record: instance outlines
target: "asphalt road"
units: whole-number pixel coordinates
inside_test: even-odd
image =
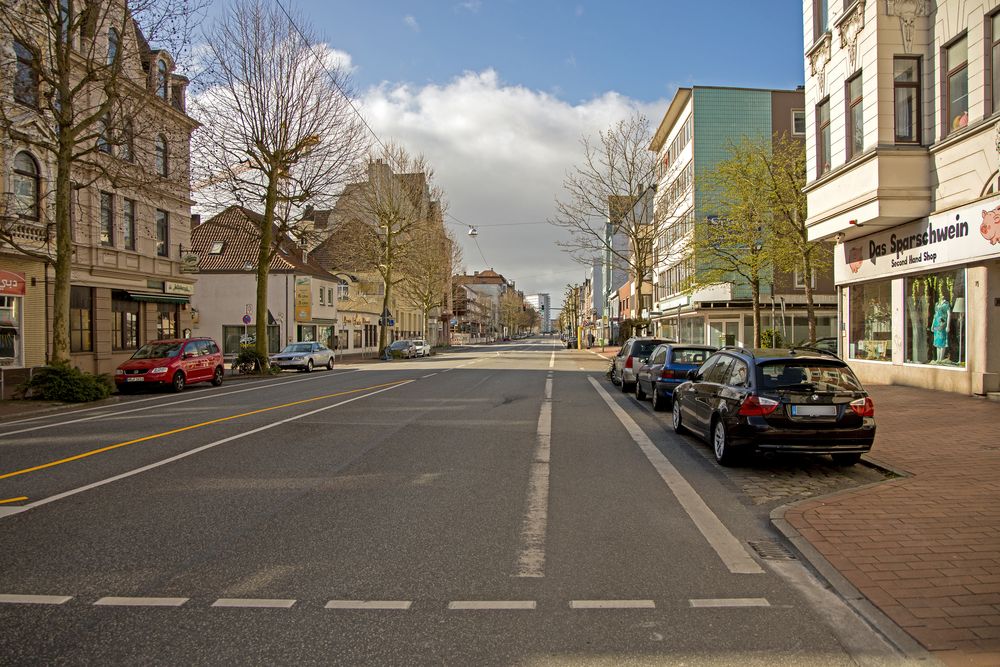
[[[0,664],[433,664],[466,665],[678,664],[805,665],[906,664],[906,658],[856,616],[798,561],[762,558],[752,544],[782,548],[763,508],[702,452],[706,445],[671,433],[666,419],[617,391],[604,377],[606,362],[585,351],[568,351],[547,338],[420,358],[191,388],[182,394],[138,395],[113,405],[22,418],[0,426]]]

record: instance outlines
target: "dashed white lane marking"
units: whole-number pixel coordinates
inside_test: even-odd
[[[239,598],[220,598],[210,606],[215,607],[248,608],[291,608],[297,601],[293,599],[261,599]]]
[[[62,604],[72,599],[72,596],[34,595],[0,594],[0,604],[36,604],[57,605]]]
[[[166,607],[178,607],[184,605],[190,598],[172,598],[150,597],[103,597],[95,602],[94,605],[101,606],[143,606]]]
[[[570,609],[655,609],[655,602],[652,600],[574,600],[569,603]]]
[[[771,607],[770,603],[765,598],[720,598],[716,599],[693,599],[689,600],[690,606],[694,608],[720,608],[743,607]]]
[[[439,373],[431,373],[423,376],[422,375],[422,379],[426,379],[432,377],[433,377]]]
[[[549,363],[549,368],[553,368],[554,367],[555,359],[555,353],[554,349],[551,353]]]
[[[722,523],[688,482],[657,448],[649,438],[635,422],[593,377],[587,378],[622,424],[670,489],[693,522],[718,555],[730,572],[736,574],[763,574],[763,570],[742,545]]]
[[[351,610],[409,610],[413,601],[390,601],[368,600],[331,600],[325,605],[325,609]]]
[[[532,610],[536,609],[536,601],[525,601],[505,600],[503,601],[454,601],[448,603],[448,610]]]
[[[538,421],[536,446],[530,473],[527,506],[520,534],[522,547],[518,557],[515,577],[544,577],[545,545],[549,488],[552,411],[552,391],[553,381],[551,377],[547,377]]]

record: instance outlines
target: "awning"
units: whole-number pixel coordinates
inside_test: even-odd
[[[137,292],[127,291],[127,293],[132,300],[141,301],[162,303],[185,304],[190,302],[190,297],[186,295],[173,295],[161,293],[157,293]]]
[[[329,325],[336,325],[338,320],[333,319],[323,318],[313,318],[308,324]]]

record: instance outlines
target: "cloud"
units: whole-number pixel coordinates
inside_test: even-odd
[[[481,0],[469,0],[464,2],[460,2],[455,8],[467,11],[471,13],[477,13],[481,9],[482,5]]]
[[[415,17],[411,15],[406,15],[403,20],[405,24],[415,32],[420,32],[420,26]]]
[[[554,215],[554,199],[561,194],[564,174],[582,159],[581,135],[593,135],[638,109],[656,125],[667,106],[666,99],[643,105],[612,91],[573,105],[541,91],[504,83],[494,69],[464,73],[444,85],[383,84],[363,92],[360,103],[367,120],[383,139],[397,139],[412,152],[424,154],[435,170],[437,183],[444,189],[452,217],[447,219],[463,244],[465,265],[471,270],[484,268],[480,250],[489,264],[527,292],[548,291],[560,303],[565,283],[581,281],[585,270],[554,245],[566,233],[544,222]],[[478,248],[455,218],[478,228]]]

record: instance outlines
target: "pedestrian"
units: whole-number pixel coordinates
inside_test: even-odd
[[[587,348],[590,349],[592,348],[595,338],[592,332],[587,333]]]

